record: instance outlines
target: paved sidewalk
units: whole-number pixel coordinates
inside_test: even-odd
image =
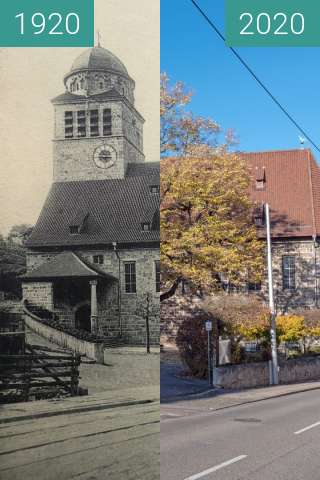
[[[203,392],[195,392],[191,390],[184,396],[174,398],[162,399],[160,403],[171,405],[176,404],[187,409],[196,407],[197,410],[210,410],[215,411],[240,405],[296,394],[308,391],[316,390],[320,390],[320,381],[312,381],[303,383],[264,387],[234,391],[222,389],[221,388],[208,390]]]
[[[320,381],[311,381],[303,383],[282,385],[258,388],[241,390],[242,391],[234,391],[218,389],[207,396],[207,398],[200,399],[200,404],[203,404],[211,410],[217,410],[243,404],[261,401],[273,398],[277,398],[307,391],[320,389]]]
[[[209,388],[208,381],[185,376],[186,370],[181,363],[171,362],[173,363],[161,362],[160,364],[160,368],[161,402],[163,403],[180,399],[187,396],[207,392]]]

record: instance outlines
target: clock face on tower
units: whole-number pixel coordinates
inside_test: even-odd
[[[94,162],[97,167],[100,168],[106,169],[111,167],[115,164],[116,160],[116,152],[114,148],[108,145],[101,145],[101,146],[95,149],[93,156]]]

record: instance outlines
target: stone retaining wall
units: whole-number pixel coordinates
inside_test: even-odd
[[[269,362],[261,362],[259,363],[253,363],[237,365],[227,365],[218,367],[214,375],[214,384],[227,389],[236,389],[269,386]],[[320,379],[320,357],[304,357],[306,358],[292,359],[280,362],[279,367],[279,383],[282,384],[302,382]]]
[[[55,329],[38,321],[37,317],[29,312],[25,314],[25,324],[33,331],[50,341],[62,347],[70,349],[75,352],[86,356],[91,359],[95,360],[97,363],[104,364],[104,348],[103,344],[90,342],[78,339],[68,334]]]

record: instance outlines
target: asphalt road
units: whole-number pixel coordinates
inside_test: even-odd
[[[197,401],[193,401],[189,408],[186,402],[163,406],[161,420],[161,480],[196,480],[200,479],[231,480],[320,480],[320,391],[310,391],[280,398],[272,399],[217,411],[210,411],[209,406],[203,409],[203,401],[198,401],[201,407],[197,408]]]

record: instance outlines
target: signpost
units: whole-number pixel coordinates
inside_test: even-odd
[[[210,321],[206,321],[205,323],[205,327],[207,332],[208,346],[207,344],[208,354],[208,381],[210,388],[212,385],[211,366],[211,342],[212,322]]]

